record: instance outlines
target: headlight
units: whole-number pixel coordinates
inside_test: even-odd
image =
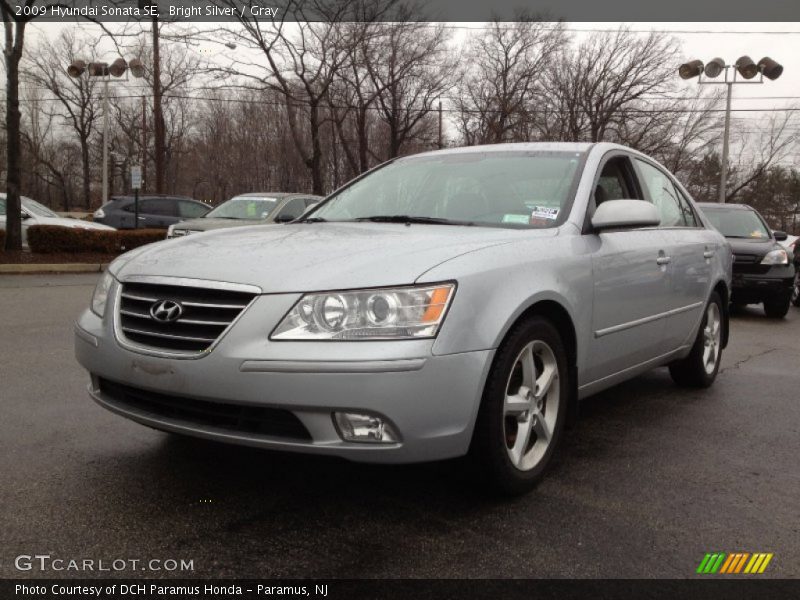
[[[106,270],[100,279],[94,291],[91,302],[91,310],[97,315],[102,318],[104,314],[109,292],[114,281],[114,278]]]
[[[99,219],[105,218],[105,214],[102,208],[100,208],[93,213],[93,217]]]
[[[766,265],[788,265],[789,261],[788,254],[786,250],[782,248],[776,248],[768,253],[761,262],[761,264]]]
[[[423,286],[318,293],[304,295],[276,327],[271,336],[275,340],[359,340],[432,338],[436,336],[454,292],[456,285],[449,283]]]

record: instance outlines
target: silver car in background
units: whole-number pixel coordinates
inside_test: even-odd
[[[168,228],[167,238],[178,237],[217,229],[271,223],[285,223],[297,219],[322,200],[322,197],[309,194],[281,193],[268,193],[248,193],[235,196],[199,218],[179,222]]]
[[[157,429],[227,442],[381,463],[405,463],[468,456],[494,487],[512,493],[527,490],[541,478],[579,400],[658,366],[667,366],[678,385],[705,387],[714,381],[727,337],[732,252],[724,239],[697,210],[685,189],[657,162],[631,149],[611,144],[547,144],[533,143],[452,149],[396,159],[360,176],[293,224],[245,227],[176,239],[129,252],[112,263],[76,325],[76,356],[90,374],[89,393],[100,406]]]

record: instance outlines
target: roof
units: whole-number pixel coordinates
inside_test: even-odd
[[[232,197],[265,197],[282,198],[290,196],[313,196],[313,194],[308,194],[300,192],[254,192],[248,193],[237,194]]]
[[[748,205],[739,203],[728,203],[706,202],[695,203],[700,207],[705,208],[721,208],[725,207],[740,210],[748,210],[753,211],[754,209]]]
[[[554,152],[558,151],[571,152],[586,152],[595,144],[587,142],[523,142],[521,143],[504,143],[441,149],[417,154],[412,156],[424,156],[442,154],[456,154],[476,152],[494,152],[547,151]]]

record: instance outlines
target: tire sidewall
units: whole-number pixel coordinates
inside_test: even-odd
[[[546,470],[560,442],[566,418],[570,387],[568,361],[561,337],[557,329],[545,318],[533,317],[516,326],[509,334],[497,353],[485,387],[474,438],[472,450],[488,471],[487,475],[503,490],[510,493],[520,493],[529,489],[539,481]],[[559,406],[555,425],[550,443],[544,455],[537,465],[529,470],[521,471],[512,463],[506,448],[504,422],[504,404],[509,376],[519,354],[525,345],[535,340],[542,340],[552,349],[559,369]]]

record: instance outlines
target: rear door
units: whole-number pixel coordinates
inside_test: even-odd
[[[586,226],[595,246],[592,257],[593,286],[593,326],[586,372],[583,381],[589,383],[605,378],[658,357],[665,352],[664,336],[665,330],[664,318],[670,286],[670,264],[665,259],[670,240],[666,231],[656,227],[595,232]],[[617,199],[645,199],[630,158],[626,153],[614,152],[606,156],[595,179],[594,201],[589,211],[589,218],[595,207],[605,201]]]
[[[175,223],[179,220],[177,210],[177,200],[173,198],[151,197],[147,197],[140,201],[139,212],[139,228],[166,228],[170,225]]]
[[[711,262],[721,246],[715,235],[704,228],[687,199],[669,174],[658,165],[636,157],[634,161],[646,194],[659,210],[662,220],[660,228],[669,236],[668,253],[671,263],[671,288],[667,296],[665,341],[670,351],[692,341],[710,290]]]

